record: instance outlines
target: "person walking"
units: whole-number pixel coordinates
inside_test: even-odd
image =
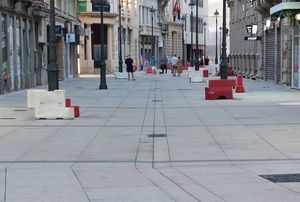
[[[152,75],[156,75],[157,71],[157,61],[153,55],[150,62],[150,66],[152,67]]]
[[[162,74],[166,73],[167,75],[167,68],[168,60],[166,56],[164,56],[161,60],[161,66]]]
[[[177,62],[178,59],[177,58],[175,54],[171,59],[172,70],[172,74],[175,76],[176,76]]]
[[[179,58],[178,56],[177,65],[177,73],[179,77],[182,73],[183,71],[183,61],[180,56]]]
[[[129,56],[131,55],[128,55],[125,61],[125,63],[127,67],[126,69],[128,74],[128,82],[130,79],[130,73],[132,77],[132,80],[135,80],[134,76],[133,61],[133,59]]]

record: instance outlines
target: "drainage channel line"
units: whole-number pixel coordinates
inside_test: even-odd
[[[164,102],[164,98],[162,93],[161,95],[162,105],[162,109],[164,121],[164,125],[166,137],[167,146],[168,150],[169,166],[172,167],[172,163],[170,151],[170,144],[169,146],[168,132],[167,125],[166,116]]]
[[[159,174],[174,184],[185,193],[187,194],[194,199],[199,202],[201,202],[201,200],[191,193],[178,183],[171,178],[166,175],[162,172],[156,169]]]
[[[78,156],[74,162],[71,166],[72,170],[74,166],[78,161],[81,157],[87,150],[94,141],[101,133],[104,128],[105,127],[101,127],[94,137],[91,140],[85,147]],[[104,125],[104,126],[108,124],[108,123],[115,114],[119,109],[126,99],[129,97],[130,93],[132,93],[135,87],[134,85],[123,98],[119,104],[112,113],[109,117],[105,122],[103,125]]]
[[[8,201],[7,200],[7,168],[5,168],[5,175],[4,188],[4,202]]]
[[[156,91],[157,81],[155,77],[154,92],[154,105],[153,120],[153,131],[152,136],[153,134],[152,141],[152,168],[154,168],[155,152],[155,136],[156,120]]]
[[[214,192],[208,188],[197,181],[183,172],[175,168],[175,170],[190,180],[204,189],[212,194],[218,198],[223,201],[227,201],[225,199]]]
[[[194,112],[205,128],[208,132],[211,137],[220,150],[224,155],[227,159],[228,161],[230,158],[223,148],[219,143],[212,133],[210,129],[208,127],[204,122],[200,116],[197,112],[196,109],[187,98],[184,93],[181,92],[183,96],[191,108],[193,112]]]
[[[137,149],[135,158],[134,165],[136,167],[138,156],[141,144],[142,136],[143,136],[143,132],[145,124],[147,112],[148,110],[149,102],[152,90],[152,89],[151,87],[148,93],[148,96],[146,105],[144,115],[141,129],[140,134],[139,141]]]

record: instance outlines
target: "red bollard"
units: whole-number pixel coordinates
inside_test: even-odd
[[[203,77],[208,78],[209,77],[209,73],[208,70],[204,69],[203,72]]]
[[[243,83],[243,75],[239,74],[237,76],[236,84],[236,88],[235,92],[238,93],[245,93],[245,89]]]
[[[74,110],[74,117],[76,118],[80,117],[80,110],[79,106],[72,106],[72,107]]]
[[[71,107],[71,100],[72,99],[68,98],[64,101],[66,102],[66,107]]]

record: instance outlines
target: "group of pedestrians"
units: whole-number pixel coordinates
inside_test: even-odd
[[[168,72],[168,67],[171,67],[171,71],[174,77],[175,75],[179,76],[182,74],[183,70],[183,61],[179,55],[178,58],[175,54],[173,57],[167,57],[165,56],[161,58],[161,74],[167,74]],[[131,77],[132,80],[135,80],[134,73],[136,71],[136,67],[133,64],[134,62],[132,58],[128,55],[126,59],[125,60],[126,68],[128,75],[128,79],[129,81]],[[152,74],[155,75],[157,74],[157,61],[155,57],[153,55],[150,61],[150,66],[152,69]]]
[[[162,73],[167,73],[168,66],[171,66],[171,70],[173,75],[174,76],[178,75],[179,76],[182,74],[183,70],[183,61],[180,56],[178,58],[175,54],[173,57],[166,57],[166,56],[161,59],[161,69]]]

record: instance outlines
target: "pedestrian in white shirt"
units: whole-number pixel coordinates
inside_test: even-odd
[[[175,76],[176,75],[177,63],[178,58],[177,58],[175,54],[171,59],[172,70],[172,74]]]

